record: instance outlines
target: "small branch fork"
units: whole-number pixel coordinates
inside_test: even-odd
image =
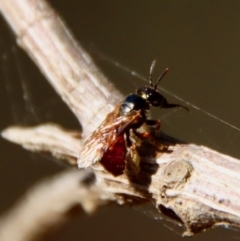
[[[139,150],[141,157],[141,171],[138,177],[128,173],[114,177],[99,164],[94,165],[91,171],[73,171],[65,173],[46,181],[29,191],[28,195],[22,200],[10,211],[3,216],[0,221],[0,240],[34,240],[39,234],[60,223],[65,219],[70,209],[80,203],[85,212],[92,212],[99,206],[109,201],[124,204],[131,200],[134,205],[135,200],[152,201],[158,210],[171,217],[180,225],[185,227],[184,235],[191,235],[218,225],[231,225],[240,228],[240,164],[239,160],[216,152],[206,147],[180,143],[162,134],[156,145],[152,145],[146,142],[141,143]],[[56,124],[43,124],[39,126],[26,128],[20,127],[10,127],[2,132],[3,138],[21,145],[28,150],[49,152],[58,159],[64,160],[75,167],[81,148],[82,140],[98,126],[108,113],[118,104],[122,97],[99,71],[88,54],[77,44],[56,12],[44,0],[0,0],[0,11],[15,33],[18,43],[34,61],[56,91],[62,98],[73,112],[83,127],[83,133],[67,130]],[[91,102],[91,109],[87,106]],[[33,208],[39,212],[32,212]]]

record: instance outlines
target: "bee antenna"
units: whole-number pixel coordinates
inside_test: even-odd
[[[150,69],[149,82],[151,87],[154,87],[152,81],[152,76],[153,70],[155,66],[156,62],[156,60],[153,60],[152,65],[151,63]]]
[[[169,68],[166,68],[159,78],[158,78],[157,82],[154,87],[154,90],[156,90],[158,85],[162,78],[166,75],[169,70]],[[151,84],[151,86],[152,86],[152,85]]]

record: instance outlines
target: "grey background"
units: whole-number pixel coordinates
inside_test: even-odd
[[[115,66],[117,61],[132,71],[136,71],[147,79],[151,60],[158,59],[154,74],[155,79],[166,67],[170,67],[169,73],[161,83],[162,87],[206,111],[240,128],[240,99],[239,95],[240,83],[240,1],[95,1],[63,1],[51,0],[50,2],[62,16],[78,40],[90,53],[96,62],[113,83],[126,95],[140,85],[145,83],[124,70]],[[0,18],[0,79],[1,111],[0,126],[1,130],[10,125],[15,124],[27,125],[53,121],[70,128],[78,128],[78,122],[47,83],[34,65],[22,51],[16,45],[12,34],[4,20]],[[174,232],[178,229],[173,224],[167,223],[170,228],[166,228],[164,224],[130,208],[112,206],[102,209],[92,217],[82,216],[69,223],[57,233],[51,236],[49,240],[73,241],[82,239],[91,240],[164,240],[178,240],[182,238]],[[240,132],[219,121],[208,116],[202,112],[190,107],[190,114],[181,109],[174,112],[167,110],[159,110],[152,113],[153,117],[162,119],[162,128],[164,132],[175,137],[189,142],[207,146],[240,159]],[[17,146],[0,139],[0,189],[1,193],[0,206],[1,213],[7,210],[30,187],[38,181],[60,171],[65,168],[48,157],[30,153]],[[204,240],[208,239],[229,240],[240,239],[240,232],[218,228],[196,236],[190,240]],[[172,96],[164,94],[171,102],[182,103]],[[27,101],[24,101],[23,94],[26,94]]]

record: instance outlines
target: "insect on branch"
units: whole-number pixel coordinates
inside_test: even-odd
[[[98,188],[99,196],[96,200],[96,204],[102,200],[114,201],[123,204],[131,199],[134,204],[135,200],[150,201],[154,203],[157,209],[170,217],[174,218],[177,223],[185,228],[184,235],[191,235],[218,225],[230,225],[240,227],[240,173],[240,161],[233,158],[216,152],[208,148],[179,142],[161,133],[154,143],[148,140],[140,140],[135,135],[134,128],[127,129],[131,143],[134,143],[138,159],[137,165],[138,169],[137,174],[132,167],[126,169],[124,163],[124,171],[119,175],[113,175],[98,162],[89,166],[93,169],[95,178],[94,184]],[[83,127],[82,135],[77,131],[69,131],[55,124],[45,124],[33,128],[11,127],[2,132],[3,137],[22,146],[31,151],[48,152],[60,159],[67,160],[71,165],[76,166],[83,143],[81,137],[89,136],[111,112],[124,98],[97,68],[91,58],[74,39],[57,13],[44,0],[9,0],[0,2],[0,11],[14,32],[18,43],[34,61],[46,78],[72,111]],[[54,206],[49,205],[41,209],[42,214],[49,212]],[[180,106],[163,101],[163,107],[171,108]],[[3,218],[1,222],[6,224],[9,216],[14,215],[14,210]],[[152,85],[152,76],[153,64],[150,71],[150,85]],[[138,89],[138,95],[147,89],[143,88]],[[124,134],[116,143],[127,138]],[[43,222],[38,222],[39,229],[43,228]],[[67,188],[63,187],[62,192],[68,193]],[[92,103],[92,109],[88,108],[88,103]],[[126,106],[121,108],[126,112]],[[35,195],[34,191],[28,195]],[[50,189],[54,187],[45,185]],[[132,148],[131,144],[126,148]],[[28,229],[34,229],[31,225]],[[4,233],[4,227],[0,232]],[[23,232],[29,232],[25,228]],[[17,230],[11,230],[13,234]],[[143,124],[147,121],[144,118]]]

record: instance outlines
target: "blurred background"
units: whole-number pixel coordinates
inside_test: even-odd
[[[162,119],[162,131],[176,138],[200,145],[203,145],[240,159],[240,94],[240,1],[234,1],[139,1],[85,1],[64,1],[50,0],[51,4],[61,15],[78,40],[90,54],[103,72],[121,91],[125,95],[134,90],[140,85],[146,84],[148,78],[150,65],[153,60],[157,58],[157,64],[154,71],[154,80],[158,77],[167,66],[171,69],[162,81],[160,86],[174,95],[163,93],[170,102],[186,105],[190,110],[190,114],[182,109],[174,110],[158,110],[152,113],[152,117]],[[13,35],[4,20],[0,18],[0,106],[1,110],[0,129],[2,130],[10,125],[34,125],[46,122],[56,122],[66,127],[74,129],[79,128],[76,119],[49,85],[36,67],[16,44]],[[70,241],[81,240],[136,240],[141,241],[148,240],[152,241],[166,239],[174,241],[181,238],[179,231],[174,225],[149,217],[150,210],[139,211],[126,207],[111,206],[102,209],[91,217],[82,216],[68,223],[59,231],[51,236],[48,240]],[[19,147],[0,138],[0,189],[1,193],[0,206],[1,214],[7,210],[35,183],[66,168],[49,157],[28,152]],[[191,240],[204,240],[208,239],[227,240],[233,240],[240,239],[240,232],[222,228],[217,228],[191,238]],[[143,79],[132,75],[133,71],[137,72]],[[200,111],[190,106],[186,102],[199,107]],[[209,117],[205,112],[210,113],[218,118]],[[176,99],[173,95],[180,97],[183,101]]]

